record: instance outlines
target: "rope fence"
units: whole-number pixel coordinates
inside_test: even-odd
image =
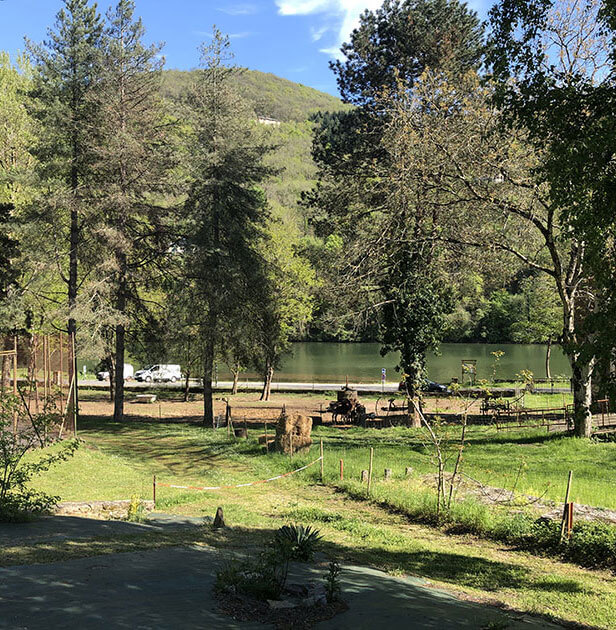
[[[153,476],[153,500],[156,504],[156,487],[162,487],[202,491],[211,491],[227,489],[233,489],[253,486],[261,484],[269,483],[276,480],[293,475],[306,469],[324,460],[322,453],[318,458],[303,466],[294,470],[266,479],[244,483],[231,485],[211,486],[201,486],[179,485],[156,481],[156,475]]]

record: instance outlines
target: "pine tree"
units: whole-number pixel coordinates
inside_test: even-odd
[[[215,357],[224,342],[223,331],[235,319],[244,317],[243,304],[250,292],[254,276],[262,267],[257,249],[268,214],[265,196],[258,186],[271,172],[261,161],[270,148],[259,141],[253,115],[233,89],[231,80],[237,69],[230,65],[229,39],[215,29],[211,46],[202,48],[202,66],[192,96],[192,103],[196,112],[196,128],[191,150],[192,183],[185,206],[184,235],[185,264],[183,273],[193,300],[193,316],[199,327],[203,372],[204,406],[204,424],[213,423],[212,392],[212,376]]]
[[[91,136],[98,123],[98,114],[92,95],[99,83],[102,23],[95,5],[89,6],[88,0],[64,0],[64,8],[57,13],[55,28],[48,31],[49,39],[38,45],[27,42],[29,52],[38,71],[31,96],[34,103],[34,114],[41,124],[41,133],[35,152],[40,161],[40,175],[46,191],[41,203],[46,206],[41,217],[58,241],[67,241],[66,255],[68,264],[62,266],[61,276],[67,287],[68,317],[68,333],[73,336],[76,331],[76,312],[79,284],[79,265],[84,241],[88,235],[84,234],[89,212],[88,197],[91,183],[92,165]],[[69,373],[73,371],[73,360],[69,360]]]
[[[142,41],[145,30],[140,19],[134,18],[134,1],[120,0],[116,6],[108,11],[104,40],[100,86],[96,93],[96,107],[101,113],[101,121],[95,141],[97,201],[104,226],[105,249],[113,254],[108,262],[109,272],[113,279],[112,302],[116,315],[113,372],[115,382],[114,405],[114,420],[121,421],[123,417],[125,339],[131,305],[139,305],[145,270],[164,253],[163,223],[169,210],[161,206],[160,201],[170,186],[169,168],[172,162],[172,151],[168,136],[170,126],[165,119],[160,100],[160,73],[163,63],[160,59],[161,45],[145,46]]]

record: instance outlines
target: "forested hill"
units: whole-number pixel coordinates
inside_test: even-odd
[[[267,117],[283,122],[304,122],[314,113],[318,111],[337,111],[347,107],[338,98],[310,87],[284,79],[275,75],[254,70],[246,70],[235,77],[243,97],[252,104],[257,115],[261,117]],[[191,71],[167,70],[163,74],[163,94],[170,99],[176,99],[187,88],[191,81]]]

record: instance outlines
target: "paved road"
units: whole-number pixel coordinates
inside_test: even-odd
[[[85,558],[48,564],[0,568],[0,629],[40,629],[53,630],[58,628],[110,630],[114,628],[139,629],[201,629],[264,628],[261,624],[237,622],[219,613],[212,592],[216,568],[221,561],[218,552],[209,547],[191,546]],[[315,627],[324,630],[398,629],[431,630],[506,628],[510,630],[555,629],[559,626],[520,615],[508,614],[494,607],[461,600],[416,578],[396,578],[376,570],[344,565],[341,577],[343,597],[350,609]],[[290,579],[323,579],[325,567],[294,566]]]
[[[283,382],[273,382],[271,391],[294,392],[326,392],[337,391],[343,387],[345,383]],[[384,384],[376,383],[371,384],[361,383],[349,383],[350,387],[360,392],[392,394],[398,393],[398,383],[388,383]],[[184,384],[179,382],[173,383],[157,383],[155,384],[132,381],[126,383],[125,389],[137,391],[160,388],[164,389],[179,390],[183,388]],[[98,388],[107,390],[109,386],[108,381],[86,380],[79,380],[80,387]],[[262,383],[257,381],[245,382],[239,384],[239,391],[258,391],[262,389]],[[539,393],[569,393],[570,389],[558,388],[536,388],[535,391]],[[215,386],[218,391],[231,391],[233,383],[229,381],[218,381]],[[509,393],[513,395],[513,387],[495,387],[489,389],[493,393]],[[191,380],[191,388],[198,388],[201,384],[196,380]]]
[[[271,390],[275,391],[322,392],[340,390],[345,383],[285,382],[273,382]],[[147,383],[132,381],[126,383],[125,389],[132,390],[154,389],[158,388],[176,390],[183,389],[184,384],[179,382],[173,383]],[[359,391],[392,393],[398,391],[398,384],[363,384],[349,383],[349,386]],[[80,387],[98,388],[107,390],[109,386],[108,381],[86,380],[79,380]],[[262,382],[253,381],[251,382],[240,382],[239,391],[260,391],[263,386]],[[215,385],[216,390],[228,391],[232,389],[233,383],[229,381],[218,381]],[[201,387],[199,381],[191,379],[190,384],[191,388]]]

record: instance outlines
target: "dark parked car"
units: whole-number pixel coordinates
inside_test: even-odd
[[[447,386],[431,380],[425,379],[421,388],[423,392],[432,393],[446,393],[448,390]],[[405,385],[404,381],[399,384],[399,391],[405,391]]]

